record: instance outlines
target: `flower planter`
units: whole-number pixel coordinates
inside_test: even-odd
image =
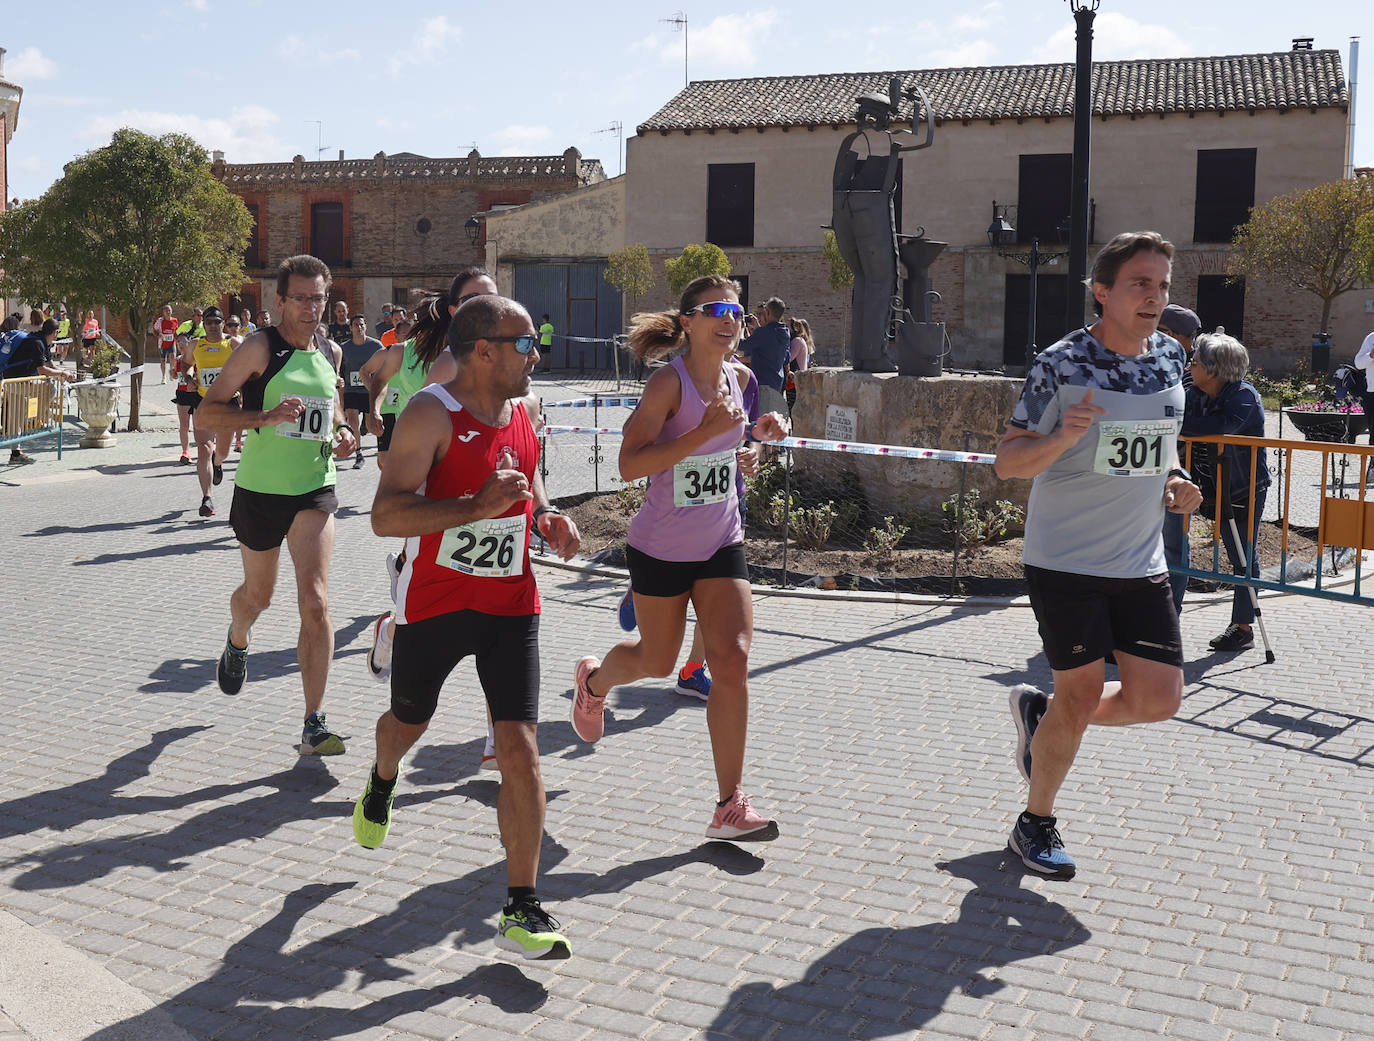
[[[1339,443],[1353,443],[1356,436],[1365,432],[1368,418],[1362,413],[1350,413],[1334,410],[1326,411],[1296,410],[1289,408],[1283,410],[1284,417],[1297,427],[1306,440]]]
[[[77,414],[89,426],[79,445],[84,448],[107,448],[116,446],[116,437],[109,431],[118,414],[120,388],[116,383],[79,386],[72,389],[77,401]]]

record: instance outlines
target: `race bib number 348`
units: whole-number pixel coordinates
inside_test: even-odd
[[[526,528],[526,515],[522,513],[511,517],[486,519],[449,529],[443,533],[436,558],[438,564],[475,577],[508,577],[523,574],[523,556]]]
[[[304,396],[300,398],[304,406],[304,410],[297,419],[280,422],[276,428],[278,436],[324,442],[333,438],[332,413],[334,398]]]
[[[1101,421],[1094,467],[1096,472],[1112,476],[1159,476],[1175,465],[1175,440],[1178,427],[1176,420]]]
[[[721,502],[728,498],[735,485],[736,456],[734,449],[708,455],[690,456],[676,464],[673,471],[673,494],[674,506],[678,508],[706,505]]]

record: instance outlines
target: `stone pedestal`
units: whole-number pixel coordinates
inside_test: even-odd
[[[946,375],[918,378],[827,368],[812,368],[796,374],[797,400],[792,413],[794,435],[825,439],[827,405],[851,408],[856,416],[854,433],[842,440],[990,454],[1002,436],[1024,381],[995,376]],[[940,503],[959,493],[961,470],[965,470],[965,490],[979,490],[984,501],[1003,497],[1025,507],[1031,483],[1023,480],[1001,481],[988,464],[965,464],[817,451],[798,450],[792,454],[796,471],[818,478],[839,480],[845,474],[855,474],[874,509],[897,514],[915,509],[938,509]]]

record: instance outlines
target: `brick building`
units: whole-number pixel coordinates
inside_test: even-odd
[[[9,143],[17,127],[18,115],[23,92],[21,87],[4,78],[4,48],[0,48],[0,212],[7,210],[9,205],[8,180],[8,149]],[[0,300],[0,310],[5,315],[11,313],[17,301]]]
[[[375,321],[384,303],[408,302],[416,290],[446,287],[457,268],[482,261],[486,221],[478,219],[474,242],[466,226],[470,219],[496,210],[560,196],[606,179],[599,160],[584,158],[571,147],[560,156],[483,157],[475,150],[464,158],[432,158],[409,153],[308,163],[299,154],[290,163],[230,164],[217,152],[211,170],[228,188],[242,198],[256,222],[245,258],[248,280],[238,294],[221,301],[224,307],[273,310],[275,266],[285,257],[302,252],[318,256],[331,266],[334,299],[343,299]]]

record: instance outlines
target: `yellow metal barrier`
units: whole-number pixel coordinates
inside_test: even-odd
[[[1182,439],[1186,467],[1190,467],[1195,445],[1215,445],[1217,496],[1213,520],[1213,571],[1191,568],[1170,569],[1177,573],[1225,583],[1374,605],[1374,594],[1362,590],[1362,551],[1374,549],[1374,481],[1369,480],[1374,447],[1341,443],[1223,435]],[[1251,448],[1245,507],[1247,517],[1254,517],[1256,475],[1260,448],[1273,449],[1278,477],[1270,487],[1270,494],[1279,491],[1277,525],[1280,536],[1280,559],[1277,579],[1253,578],[1221,571],[1219,546],[1223,527],[1227,522],[1229,496],[1221,490],[1230,488],[1230,475],[1225,472],[1222,448],[1229,445]],[[1289,581],[1290,528],[1293,524],[1295,472],[1300,474],[1300,492],[1313,476],[1317,479],[1309,501],[1302,494],[1297,507],[1314,511],[1312,523],[1299,526],[1314,529],[1318,553],[1309,587],[1307,576]],[[1353,549],[1353,591],[1348,593],[1324,588],[1323,554],[1336,547]],[[1250,531],[1243,534],[1253,568],[1255,550]]]
[[[50,378],[39,376],[0,380],[0,447],[14,445],[55,431],[58,435],[58,458],[61,458],[65,397]]]

